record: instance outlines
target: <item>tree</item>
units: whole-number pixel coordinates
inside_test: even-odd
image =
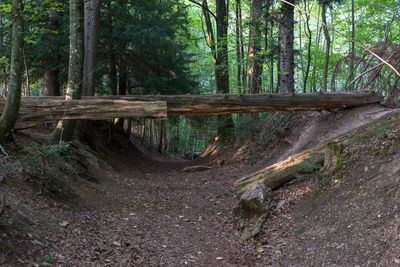
[[[48,57],[46,60],[47,65],[53,67],[46,70],[43,77],[43,95],[48,96],[59,96],[60,94],[59,69],[55,68],[53,61],[57,61],[57,57],[56,52],[52,49],[48,49]],[[59,13],[55,7],[51,7],[49,11],[48,22],[48,41],[50,42],[54,41],[55,33],[59,27]],[[49,45],[49,47],[53,47],[53,45]]]
[[[12,0],[12,18],[13,22],[12,29],[12,45],[11,62],[10,81],[7,98],[6,105],[0,119],[0,144],[3,144],[13,139],[13,135],[12,132],[15,125],[20,105],[22,82],[22,74],[23,62],[22,58],[23,40],[23,16],[22,11],[23,9],[22,0]]]
[[[342,1],[340,0],[318,0],[322,10],[321,11],[321,16],[323,24],[323,31],[325,39],[325,57],[324,64],[323,81],[322,86],[323,84],[323,91],[327,92],[327,81],[329,66],[330,53],[331,43],[331,39],[329,33],[327,22],[327,18],[326,16],[327,10],[329,6],[330,5],[336,2],[336,3],[340,3]]]
[[[68,82],[66,92],[66,100],[76,99],[80,99],[82,91],[83,69],[84,50],[84,46],[83,9],[83,0],[70,0],[70,46],[69,55],[68,78]],[[57,142],[60,140],[72,140],[77,121],[73,120],[67,120],[65,121],[60,121],[52,135],[52,142]]]
[[[293,49],[294,37],[294,7],[286,3],[282,2],[281,10],[280,33],[281,42],[280,57],[280,93],[294,93],[294,53]],[[295,0],[289,0],[287,1],[293,4]]]
[[[229,94],[229,78],[228,55],[228,42],[227,38],[228,34],[228,7],[225,0],[216,0],[216,9],[217,39],[217,72],[219,72],[217,83],[217,93],[222,93]],[[233,133],[234,124],[231,115],[221,115],[217,117],[217,132],[222,141],[226,141],[232,137]]]
[[[96,69],[97,51],[98,37],[100,18],[100,12],[101,0],[89,0],[84,2],[84,42],[85,50],[83,76],[82,90],[82,94],[88,96],[94,96],[95,92],[96,76]]]
[[[203,11],[205,18],[208,40],[215,66],[216,92],[225,94],[229,93],[229,78],[228,55],[228,44],[227,40],[228,28],[228,7],[225,0],[216,0],[216,15],[215,15],[217,30],[217,40],[215,41],[211,20],[210,18],[207,0],[203,0]],[[228,139],[232,136],[234,123],[233,125],[232,115],[219,115],[217,118],[217,132],[221,140]]]
[[[261,54],[262,23],[263,9],[263,0],[253,0],[251,6],[251,16],[249,38],[249,72],[248,70],[249,92],[252,93],[260,93],[261,89],[261,77],[263,69],[263,57]],[[267,5],[269,5],[273,1],[268,1]]]

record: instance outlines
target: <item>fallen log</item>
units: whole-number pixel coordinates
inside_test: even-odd
[[[298,174],[314,172],[320,169],[324,174],[330,174],[336,167],[338,157],[347,144],[355,142],[366,141],[380,131],[389,127],[397,127],[400,123],[400,110],[396,110],[388,114],[367,124],[313,148],[291,156],[286,159],[254,173],[248,175],[238,180],[234,183],[234,187],[238,195],[242,194],[252,185],[256,183],[262,183],[272,190],[296,178]]]
[[[32,127],[38,124],[60,120],[81,119],[86,119],[101,120],[119,118],[141,117],[154,118],[167,118],[167,105],[165,101],[132,101],[120,99],[98,99],[94,98],[90,99],[74,100],[67,101],[62,99],[42,98],[33,98],[25,97],[22,101],[17,122],[15,129],[22,129]],[[0,111],[4,106],[4,101],[0,101]]]
[[[240,113],[252,113],[276,111],[328,110],[359,106],[383,101],[382,95],[371,92],[346,92],[344,93],[318,93],[296,94],[265,94],[243,95],[157,95],[135,96],[118,96],[84,97],[80,100],[73,100],[67,101],[60,97],[23,97],[21,105],[17,127],[31,127],[38,123],[66,119],[92,119],[97,120],[117,118],[139,117],[158,118],[174,115],[206,115]],[[4,109],[5,101],[0,99],[0,111]]]
[[[84,104],[101,99],[105,100],[144,101],[163,101],[167,102],[167,112],[169,116],[174,115],[204,115],[221,114],[244,113],[252,113],[276,111],[287,111],[318,110],[331,110],[364,105],[374,103],[378,103],[383,100],[383,96],[374,92],[344,92],[342,93],[322,93],[288,94],[265,94],[239,95],[235,94],[199,95],[165,95],[121,96],[111,96],[83,97],[81,101],[88,101],[81,104]],[[58,100],[62,100],[61,97],[23,97],[21,102],[25,105],[33,105],[37,103],[46,102],[51,106],[51,101]],[[0,102],[0,107],[4,104],[4,100]]]

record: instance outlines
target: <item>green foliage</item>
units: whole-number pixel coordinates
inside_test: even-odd
[[[33,143],[23,149],[23,155],[22,159],[25,171],[32,176],[38,178],[41,183],[41,189],[43,193],[54,192],[60,190],[59,186],[62,178],[62,173],[74,173],[74,157],[70,150],[70,143],[66,142],[61,142],[54,145],[41,145],[37,143]]]
[[[51,258],[53,257],[47,256],[45,259],[46,262],[51,264],[55,263],[55,259]]]
[[[320,163],[319,159],[316,157],[311,157],[301,163],[302,168],[306,169],[307,170],[311,173],[317,174],[316,173],[323,167]]]

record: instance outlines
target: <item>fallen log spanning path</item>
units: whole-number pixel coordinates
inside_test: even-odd
[[[116,96],[84,97],[83,99],[66,101],[61,97],[23,97],[18,121],[19,125],[29,126],[36,123],[65,119],[93,119],[97,120],[117,118],[139,117],[158,118],[174,115],[208,115],[242,113],[254,113],[276,111],[331,110],[382,102],[383,97],[373,92],[347,92],[343,93],[318,93],[296,94],[265,94],[243,95],[157,95],[135,96]],[[0,111],[2,111],[5,104],[5,100],[0,100]]]

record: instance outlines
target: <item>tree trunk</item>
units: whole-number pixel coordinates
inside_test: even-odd
[[[113,42],[110,42],[109,45],[109,75],[108,73],[110,84],[110,91],[112,95],[117,95],[118,92],[117,81],[116,57],[114,53],[115,49]],[[112,10],[111,1],[107,1],[108,6],[108,10],[107,14],[108,18],[108,27],[109,35],[113,37],[113,28],[112,23],[113,25],[112,14]]]
[[[242,92],[244,93],[246,89],[247,85],[247,74],[246,76],[247,69],[246,67],[247,63],[245,63],[245,55],[244,50],[245,52],[244,45],[243,26],[242,11],[241,4],[240,0],[237,0],[239,4],[239,12],[240,32],[240,41],[241,61],[241,65],[242,71],[241,69],[242,79],[242,87],[243,85]]]
[[[275,92],[274,87],[274,66],[275,64],[274,57],[273,53],[271,51],[270,57],[270,93],[274,93]],[[270,30],[271,50],[272,51],[273,43],[273,29],[274,25],[273,20],[272,18],[270,21]]]
[[[243,65],[242,59],[240,43],[240,30],[241,32],[240,25],[241,27],[240,18],[240,13],[239,15],[240,9],[239,10],[240,4],[240,0],[236,0],[235,11],[236,32],[235,36],[236,46],[236,51],[237,71],[237,83],[238,93],[242,93],[243,86],[242,81],[242,72],[241,74],[242,68],[242,63]]]
[[[307,91],[307,83],[310,71],[311,61],[312,60],[311,55],[312,37],[312,33],[310,27],[310,15],[308,14],[304,14],[306,18],[305,27],[305,33],[307,37],[308,40],[307,45],[307,59],[306,68],[304,76],[303,87],[303,92],[306,93]],[[305,0],[304,2],[307,10],[309,12],[311,11],[309,7],[310,2],[307,0]],[[312,90],[311,88],[310,93]]]
[[[60,96],[59,69],[49,69],[45,71],[43,78],[43,96]],[[49,9],[48,26],[49,31],[48,34],[49,42],[51,39],[54,35],[54,31],[56,31],[59,27],[59,13],[53,9]],[[50,49],[48,50],[47,61],[57,61],[57,56],[54,56],[55,52]]]
[[[280,36],[281,40],[280,63],[280,87],[281,93],[294,93],[294,53],[293,49],[294,39],[294,7],[286,3],[282,3],[281,10],[281,17]],[[294,4],[294,0],[289,0],[287,1]]]
[[[84,2],[84,39],[85,53],[84,60],[83,79],[83,83],[82,94],[89,96],[94,96],[95,92],[96,75],[96,60],[98,37],[98,33],[100,18],[100,12],[101,0],[89,0]]]
[[[117,97],[113,96],[97,97],[85,97],[81,100],[64,100],[60,98],[36,97],[24,97],[20,111],[19,122],[30,125],[42,122],[47,122],[64,118],[69,119],[110,119],[120,117],[124,118],[135,117],[160,117],[178,115],[201,115],[268,112],[273,111],[329,110],[350,107],[382,102],[383,96],[372,92],[349,92],[347,93],[280,94],[224,95],[182,95],[178,96],[170,95],[125,96]],[[154,101],[166,102],[165,112],[161,106],[157,109],[150,108]],[[4,99],[0,104],[0,111],[3,110],[5,103]],[[145,102],[149,102],[150,111],[146,109]],[[138,104],[134,101],[146,101]],[[143,107],[143,111],[138,110]]]
[[[217,66],[218,78],[216,82],[217,86],[216,91],[221,94],[229,94],[229,78],[228,55],[228,44],[227,40],[228,36],[228,8],[226,4],[225,0],[216,0],[216,12],[217,20],[216,18],[217,30]],[[234,123],[231,115],[217,116],[217,133],[221,140],[226,140],[231,138],[233,134]]]
[[[83,4],[83,0],[70,0],[70,46],[69,55],[68,78],[68,83],[66,93],[66,100],[79,99],[81,98],[82,89],[83,71],[84,47],[84,38],[83,19],[84,13]],[[76,121],[70,120],[65,121],[60,121],[52,136],[52,142],[55,143],[60,141],[58,140],[64,140],[68,141],[72,140],[76,125]]]
[[[325,54],[324,69],[323,78],[323,91],[327,93],[327,81],[329,65],[330,51],[331,40],[327,26],[326,12],[328,6],[326,1],[323,1],[322,4],[322,13],[321,13],[323,25],[323,30],[325,38],[325,45],[326,43]]]
[[[352,0],[351,2],[351,6],[352,24],[352,37],[351,48],[350,71],[350,81],[353,80],[354,74],[354,69],[355,51],[355,42],[354,44],[355,36],[355,15],[354,4],[354,0]],[[354,84],[352,84],[351,87],[351,91],[354,91]]]
[[[225,93],[225,94],[229,93],[229,81],[228,58],[228,44],[227,40],[228,26],[228,12],[225,0],[216,0],[216,12],[217,20],[216,18],[217,30],[217,66],[218,78],[216,82],[217,86],[217,93]]]
[[[250,14],[251,18],[250,24],[249,41],[249,72],[248,70],[249,91],[251,94],[260,93],[262,83],[261,78],[263,67],[263,58],[260,54],[261,50],[261,41],[262,31],[261,33],[262,25],[263,6],[264,0],[253,0],[252,2]]]
[[[127,84],[127,80],[126,65],[124,57],[121,56],[120,61],[118,67],[118,80],[119,78],[118,87],[118,95],[121,96],[126,95]],[[123,118],[119,118],[117,124],[115,125],[115,129],[122,132],[123,130],[124,124],[124,120]]]
[[[22,58],[23,40],[23,9],[22,0],[12,0],[12,19],[13,23],[12,28],[12,43],[10,75],[10,81],[6,104],[0,120],[0,144],[4,144],[9,141],[13,141],[13,129],[17,120],[18,113],[20,106],[21,94],[23,62]]]

